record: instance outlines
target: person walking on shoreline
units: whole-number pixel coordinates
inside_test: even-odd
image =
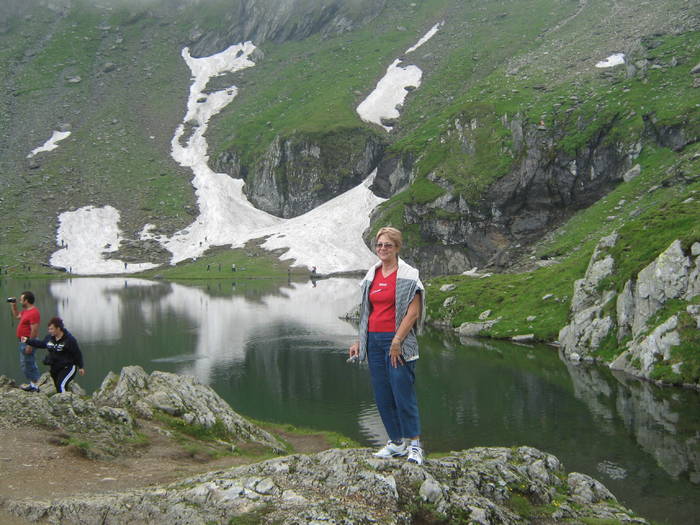
[[[63,319],[54,316],[48,323],[48,334],[44,340],[22,338],[26,343],[36,348],[48,348],[48,355],[44,362],[50,366],[50,373],[58,393],[65,392],[68,385],[75,377],[76,372],[81,376],[85,374],[82,354],[76,339],[64,326]]]
[[[34,348],[22,341],[22,338],[37,338],[40,321],[40,310],[34,305],[35,299],[34,294],[30,291],[23,291],[19,298],[19,302],[22,307],[22,311],[17,311],[17,300],[11,300],[10,305],[13,318],[18,319],[19,323],[17,327],[16,334],[19,341],[19,352],[20,366],[22,371],[29,383],[21,386],[23,390],[28,391],[39,392],[38,380],[41,374],[36,364],[35,357]]]
[[[419,464],[423,463],[423,451],[420,439],[420,420],[416,395],[414,386],[416,361],[419,357],[417,335],[421,328],[424,317],[424,299],[425,291],[417,270],[399,258],[398,254],[402,244],[402,233],[393,227],[383,227],[376,233],[375,248],[379,260],[367,273],[361,283],[361,294],[359,340],[349,348],[349,359],[367,360],[377,407],[389,438],[388,443],[373,455],[384,458],[408,456],[408,461]]]

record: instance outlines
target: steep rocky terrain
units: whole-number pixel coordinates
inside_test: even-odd
[[[257,45],[256,67],[214,80],[210,88],[236,83],[240,96],[211,124],[212,166],[246,181],[246,193],[256,206],[283,217],[296,216],[347,190],[377,167],[376,193],[390,199],[374,214],[373,230],[388,221],[407,230],[407,253],[428,274],[458,273],[474,266],[510,267],[526,248],[616,187],[630,167],[661,169],[649,153],[659,149],[680,152],[698,140],[698,111],[691,69],[697,62],[698,6],[677,0],[653,3],[584,1],[563,3],[541,0],[529,6],[500,1],[479,5],[443,0],[412,2],[264,0],[93,3],[83,0],[3,2],[0,32],[3,84],[0,170],[3,189],[2,206],[13,219],[0,232],[0,263],[15,266],[21,258],[44,264],[52,248],[56,216],[61,212],[90,204],[110,204],[122,211],[121,227],[130,239],[147,222],[155,222],[164,234],[182,227],[197,213],[187,172],[169,157],[169,142],[184,110],[189,75],[179,53],[187,45],[193,56],[207,56],[248,38]],[[421,88],[412,90],[390,132],[362,122],[354,110],[391,62],[436,22],[444,22],[437,34],[408,60],[424,70]],[[50,137],[53,129],[73,133],[55,152],[26,159],[27,153]],[[615,52],[625,52],[625,65],[598,70],[594,64]],[[161,263],[163,253],[130,244],[145,256]]]
[[[294,454],[190,477],[167,484],[111,491],[100,489],[71,494],[62,486],[50,497],[37,498],[14,491],[0,501],[0,519],[7,516],[33,522],[89,524],[164,523],[316,523],[329,520],[351,523],[452,523],[464,520],[487,524],[599,522],[648,523],[620,505],[601,483],[581,473],[567,473],[558,458],[530,447],[509,448],[477,448],[428,459],[421,467],[401,460],[377,460],[368,449],[333,449],[315,454]],[[106,435],[113,444],[110,457],[134,454],[134,435],[150,420],[170,421],[172,430],[162,429],[160,433],[190,432],[209,437],[202,429],[215,430],[221,443],[242,447],[251,442],[283,452],[277,439],[241,418],[209,388],[196,383],[190,378],[157,372],[147,375],[139,367],[126,367],[118,377],[111,373],[91,399],[75,392],[51,395],[22,392],[4,377],[0,377],[0,430],[10,427],[19,432],[38,427],[54,429],[57,438],[79,443],[83,450],[101,449]],[[100,456],[92,454],[93,470],[101,471]],[[90,477],[89,466],[81,465],[79,474]],[[140,443],[141,454],[151,443]]]

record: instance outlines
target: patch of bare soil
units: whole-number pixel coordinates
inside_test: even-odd
[[[241,455],[229,454],[225,443],[204,443],[177,437],[153,422],[139,420],[140,431],[146,438],[143,445],[137,448],[133,454],[106,461],[85,458],[79,446],[65,444],[65,437],[59,432],[38,428],[0,428],[0,523],[10,525],[26,523],[2,512],[2,500],[56,498],[88,493],[92,494],[126,490],[167,483],[211,471],[225,469],[258,461],[266,451],[254,446],[240,446]],[[324,436],[320,434],[299,435],[283,431],[277,433],[299,453],[314,453],[330,448]]]

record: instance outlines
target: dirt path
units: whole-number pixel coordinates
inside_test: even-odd
[[[261,458],[254,455],[212,455],[212,446],[198,447],[167,437],[160,427],[151,422],[140,421],[140,430],[147,438],[147,443],[134,454],[108,461],[91,460],[83,457],[79,449],[71,445],[65,446],[54,432],[36,428],[26,428],[0,429],[0,522],[4,525],[17,525],[27,523],[2,512],[2,499],[45,498],[54,498],[86,493],[92,494],[133,489],[153,485],[163,484],[210,471],[224,469],[257,461]],[[312,434],[300,435],[275,429],[276,433],[292,445],[296,453],[313,453],[330,448],[323,434]],[[224,451],[223,445],[217,445],[220,453]]]

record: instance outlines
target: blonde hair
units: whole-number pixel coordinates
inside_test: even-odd
[[[375,236],[375,242],[378,241],[379,237],[383,235],[387,236],[396,247],[397,251],[401,248],[402,244],[402,235],[401,231],[393,227],[381,227]]]

